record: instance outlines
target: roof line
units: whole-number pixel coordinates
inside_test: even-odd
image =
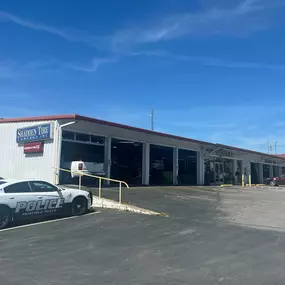
[[[115,127],[151,134],[155,134],[161,136],[180,140],[185,141],[204,144],[204,145],[225,147],[229,149],[239,151],[256,154],[265,156],[273,158],[277,158],[283,160],[285,159],[272,154],[268,154],[251,150],[226,145],[207,142],[179,136],[169,134],[140,128],[121,124],[107,121],[93,118],[80,115],[76,114],[65,114],[61,115],[41,116],[36,117],[16,118],[6,118],[8,119],[0,118],[0,124],[5,123],[29,122],[38,121],[43,121],[62,120],[66,119],[73,120],[78,120],[87,121],[91,122],[110,126]]]

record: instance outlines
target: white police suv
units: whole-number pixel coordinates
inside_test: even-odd
[[[42,217],[66,214],[79,215],[85,214],[92,206],[92,193],[81,190],[66,188],[61,188],[47,182],[40,180],[22,180],[2,179],[0,182],[0,229],[4,228],[11,222],[15,220],[26,219],[33,219],[37,217]]]

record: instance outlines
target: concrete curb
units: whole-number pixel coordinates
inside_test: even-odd
[[[108,199],[104,198],[100,198],[96,196],[93,195],[93,207],[98,207],[102,208],[115,209],[122,211],[127,211],[142,214],[147,215],[164,216],[168,216],[164,213],[155,212],[147,209],[146,209],[135,206],[130,205],[121,203]]]

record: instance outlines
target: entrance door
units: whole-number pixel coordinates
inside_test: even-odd
[[[223,184],[224,182],[224,164],[219,162],[215,162],[215,182],[219,184]]]

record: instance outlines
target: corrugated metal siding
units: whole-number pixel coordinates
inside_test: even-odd
[[[57,122],[54,122],[54,140],[52,141],[44,142],[44,150],[43,154],[24,154],[23,145],[19,145],[16,141],[16,131],[18,128],[22,128],[52,122],[50,121],[43,121],[39,122],[32,122],[10,123],[6,123],[0,124],[0,172],[0,177],[9,178],[36,178],[45,180],[53,183],[53,169],[55,161],[55,156],[57,136],[56,128]]]

